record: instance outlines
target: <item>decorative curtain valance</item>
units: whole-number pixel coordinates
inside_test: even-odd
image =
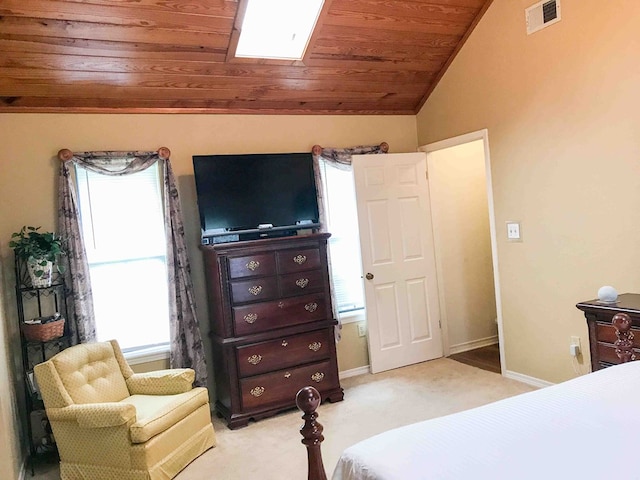
[[[330,166],[341,170],[350,171],[352,168],[352,155],[375,154],[383,154],[388,152],[389,146],[385,141],[380,144],[372,146],[359,146],[340,149],[334,148],[324,148],[319,145],[314,145],[312,149],[313,161],[313,166],[317,189],[319,214],[319,220],[322,225],[321,230],[326,232],[325,196],[321,174],[320,161],[324,162]]]
[[[327,228],[326,203],[320,165],[321,161],[330,166],[341,170],[348,171],[352,170],[352,155],[377,154],[383,154],[388,152],[389,146],[385,141],[379,145],[369,146],[359,146],[341,149],[333,148],[324,148],[319,145],[314,145],[312,149],[314,174],[317,188],[317,198],[319,214],[319,220],[321,224],[321,231],[326,232]],[[333,276],[331,272],[331,258],[330,247],[328,252],[329,272],[331,286],[333,315],[339,322],[335,330],[336,342],[341,339],[341,325],[337,309]]]
[[[120,176],[142,171],[160,161],[162,165],[164,188],[164,214],[167,254],[170,324],[170,364],[172,368],[185,367],[194,368],[196,375],[195,385],[206,386],[207,373],[203,345],[195,310],[195,305],[189,263],[187,255],[180,201],[175,180],[171,166],[169,149],[163,147],[156,151],[119,151],[74,153],[67,149],[60,150],[58,156],[61,161],[59,180],[59,207],[58,222],[60,234],[67,243],[68,263],[67,275],[70,287],[71,326],[75,344],[95,340],[95,322],[88,264],[84,242],[81,231],[78,206],[69,164],[73,163],[99,174]]]

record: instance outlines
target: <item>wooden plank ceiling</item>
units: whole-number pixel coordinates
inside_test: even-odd
[[[301,62],[265,61],[234,58],[237,12],[242,12],[243,2],[219,0],[0,0],[0,112],[156,112],[334,114],[413,114],[418,111],[492,0],[327,0],[304,58]]]

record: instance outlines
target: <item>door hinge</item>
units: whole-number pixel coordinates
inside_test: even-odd
[[[425,177],[427,181],[429,179],[428,170],[425,170]]]
[[[439,323],[439,328],[441,329],[442,328],[441,321],[439,318],[438,325]]]

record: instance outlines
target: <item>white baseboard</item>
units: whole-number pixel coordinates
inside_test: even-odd
[[[504,377],[537,387],[541,388],[554,385],[554,383],[519,373],[507,370],[503,373]],[[359,367],[352,369],[338,372],[340,380],[356,376],[370,373],[370,365]],[[495,342],[482,345],[483,346],[494,344]]]
[[[449,346],[449,355],[460,353],[478,348],[484,347],[496,344],[499,342],[497,334],[493,336],[484,338],[463,343]]]
[[[367,366],[358,367],[353,369],[342,371],[339,372],[339,379],[343,379],[356,376],[370,373],[370,369],[369,365],[365,365]]]
[[[511,379],[540,388],[546,387],[554,385],[554,383],[546,381],[519,373],[508,370],[504,372],[504,377]]]

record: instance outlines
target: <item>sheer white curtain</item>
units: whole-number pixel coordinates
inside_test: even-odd
[[[352,170],[352,155],[377,154],[382,154],[387,153],[389,148],[388,143],[384,142],[379,145],[369,146],[361,146],[338,149],[339,148],[326,148],[316,145],[312,148],[314,173],[316,180],[319,214],[322,231],[327,231],[326,198],[324,190],[321,163],[322,161],[327,167],[350,171]],[[329,273],[331,286],[333,315],[339,322],[335,330],[336,340],[340,340],[341,336],[340,331],[342,327],[337,310],[337,301],[335,297],[335,283],[332,272],[331,263],[331,250],[329,247]]]

